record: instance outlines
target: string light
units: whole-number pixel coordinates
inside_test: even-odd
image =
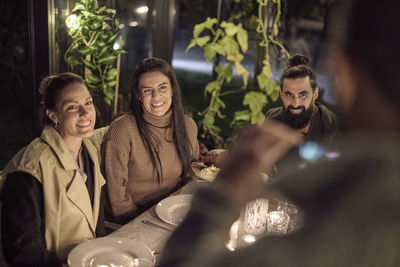
[[[72,31],[73,31],[77,30],[79,26],[78,22],[78,18],[76,14],[72,14],[66,18],[66,26]]]

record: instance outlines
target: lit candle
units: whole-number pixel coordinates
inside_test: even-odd
[[[234,251],[237,245],[238,233],[239,223],[239,219],[232,224],[232,225],[230,229],[229,238],[230,238],[228,244],[227,243],[227,248],[232,251]]]

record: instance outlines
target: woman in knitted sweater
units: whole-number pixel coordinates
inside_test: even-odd
[[[104,138],[101,149],[103,173],[107,181],[108,201],[108,219],[120,223],[126,223],[184,184],[188,177],[191,162],[198,159],[199,151],[197,139],[197,127],[194,121],[189,117],[184,115],[182,106],[180,88],[173,70],[164,60],[157,58],[147,58],[138,64],[134,72],[131,93],[131,113],[122,115],[113,120]]]

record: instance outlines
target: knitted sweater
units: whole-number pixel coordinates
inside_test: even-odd
[[[159,142],[158,150],[163,172],[163,176],[160,185],[157,180],[157,176],[150,158],[146,150],[138,129],[134,115],[130,114],[123,115],[113,121],[103,140],[101,151],[102,155],[102,163],[103,173],[107,181],[109,204],[108,210],[114,218],[110,218],[120,223],[125,223],[133,218],[161,199],[168,195],[177,188],[182,180],[182,163],[179,158],[173,140],[172,130],[169,126],[172,113],[171,110],[161,117],[157,117],[145,112],[144,119],[148,122],[147,126]],[[185,116],[185,123],[192,151],[190,161],[197,160],[199,153],[197,137],[197,127],[194,121],[189,117]]]

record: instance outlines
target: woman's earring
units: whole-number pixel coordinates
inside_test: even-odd
[[[54,121],[55,126],[54,124],[55,129],[58,129],[59,128],[59,124],[57,120]]]

